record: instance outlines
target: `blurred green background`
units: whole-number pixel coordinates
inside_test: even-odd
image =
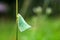
[[[17,1],[19,2],[18,6],[19,5],[18,9],[19,7],[19,12],[23,17],[28,24],[31,25],[32,28],[27,30],[23,32],[18,31],[18,40],[60,40],[60,0],[21,0]]]
[[[16,2],[15,1],[17,0],[0,0],[0,40],[16,40],[16,26],[17,28],[16,21],[16,16],[15,18],[16,14],[15,16],[16,12]]]
[[[16,40],[16,22],[14,20],[8,19],[10,20],[7,20],[3,21],[5,20],[0,20],[0,40]]]

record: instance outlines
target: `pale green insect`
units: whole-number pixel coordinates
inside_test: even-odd
[[[20,14],[17,15],[18,27],[21,32],[22,32],[32,27],[26,23],[26,22]]]

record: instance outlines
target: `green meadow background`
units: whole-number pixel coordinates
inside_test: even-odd
[[[0,40],[16,40],[16,26],[17,28],[16,21],[16,0],[0,0],[0,8],[2,4],[3,5],[2,8],[2,13],[1,11],[1,7],[0,10]],[[3,9],[4,4],[5,6],[7,5],[7,8],[4,9],[9,9],[5,12],[3,11],[4,7]],[[5,5],[5,4],[6,4],[6,5]]]
[[[0,40],[16,40],[16,24],[15,20],[10,20],[12,19],[7,20],[1,19],[0,22]]]
[[[18,40],[60,40],[60,5],[59,4],[60,2],[59,0],[19,0],[19,13],[23,16],[24,19],[25,19],[25,21],[31,26],[31,28],[23,32],[18,31]],[[47,12],[46,9],[48,9]],[[36,8],[35,10],[34,8]],[[50,9],[47,8],[50,8]],[[34,9],[34,10],[33,9]],[[50,10],[51,9],[51,10]]]

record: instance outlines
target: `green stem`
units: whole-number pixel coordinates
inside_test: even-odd
[[[17,25],[16,32],[16,40],[18,40],[18,27]]]

